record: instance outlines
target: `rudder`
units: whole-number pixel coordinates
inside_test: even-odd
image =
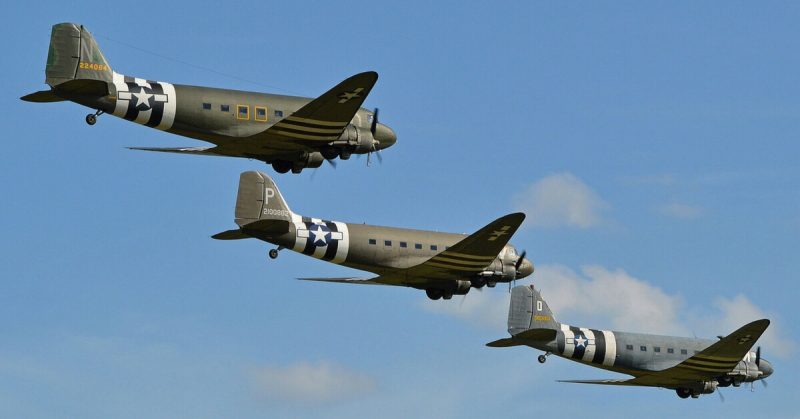
[[[538,291],[532,286],[517,286],[512,290],[508,321],[508,330],[510,334],[515,335],[530,329],[545,329],[558,330],[561,326],[555,319],[551,310]]]
[[[241,173],[237,197],[235,216],[235,223],[241,227],[260,220],[273,220],[292,221],[292,213],[274,182],[269,176],[261,172],[250,171]]]
[[[52,27],[51,37],[46,67],[46,82],[51,88],[72,80],[100,80],[106,82],[112,82],[113,74],[112,70],[99,48],[93,37],[84,26],[73,23],[60,23]]]

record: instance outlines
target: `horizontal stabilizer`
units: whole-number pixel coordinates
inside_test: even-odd
[[[557,334],[557,330],[549,329],[537,328],[535,329],[530,329],[514,335],[514,339],[525,340],[547,341],[551,341],[555,339]]]
[[[554,340],[557,334],[557,331],[552,329],[546,329],[538,328],[524,331],[513,336],[513,337],[501,339],[486,344],[486,346],[493,347],[507,347],[525,345],[525,341],[541,341],[548,342]]]
[[[21,100],[29,102],[40,103],[45,103],[65,101],[66,100],[55,94],[54,90],[47,90],[43,91],[40,91],[26,95],[20,98]]]
[[[222,232],[216,234],[212,236],[213,239],[222,240],[235,240],[251,238],[251,237],[243,232],[239,229],[235,229],[233,230],[229,230]]]
[[[215,147],[171,147],[167,148],[153,147],[128,147],[128,149],[133,150],[147,151],[164,152],[171,153],[188,154],[201,155],[218,156],[222,156],[221,154],[217,154],[212,151]]]
[[[491,347],[510,347],[524,345],[522,341],[512,338],[506,338],[502,339],[487,343],[486,346]]]
[[[267,219],[263,219],[240,226],[241,230],[246,232],[270,234],[271,235],[278,235],[288,233],[290,222],[285,220]]]

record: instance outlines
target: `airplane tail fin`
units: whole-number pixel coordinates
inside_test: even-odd
[[[273,220],[291,222],[293,214],[283,198],[277,186],[269,176],[261,172],[249,171],[241,173],[238,191],[235,213],[235,223],[241,227],[263,220]]]
[[[74,80],[97,80],[112,83],[113,72],[93,37],[84,26],[72,23],[60,23],[52,27],[51,37],[46,66],[46,83],[54,88],[59,85]]]
[[[555,319],[551,310],[538,291],[531,285],[529,286],[518,286],[512,289],[508,321],[508,330],[510,334],[517,335],[528,330],[535,329],[539,329],[560,330],[560,325]]]

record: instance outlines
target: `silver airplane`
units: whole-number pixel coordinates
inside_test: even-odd
[[[547,304],[536,289],[532,285],[515,287],[512,291],[508,321],[508,331],[513,336],[486,344],[491,347],[527,346],[544,351],[538,358],[539,363],[544,363],[548,355],[552,354],[598,368],[634,376],[630,379],[566,380],[561,382],[627,386],[643,386],[673,389],[680,398],[696,398],[700,395],[713,393],[717,388],[731,386],[737,387],[744,383],[765,379],[773,373],[773,366],[766,360],[761,358],[760,346],[755,352],[750,350],[771,322],[766,319],[756,320],[715,341],[706,339],[690,338],[601,330],[577,327],[557,322]]]

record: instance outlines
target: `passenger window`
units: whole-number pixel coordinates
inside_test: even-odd
[[[633,345],[629,344],[627,346],[626,344],[626,349],[629,350],[633,350]]]
[[[255,120],[258,121],[263,122],[267,121],[267,109],[264,107],[255,107]]]
[[[672,354],[674,353],[674,349],[672,348],[668,348],[667,351],[667,353]]]
[[[229,112],[230,110],[230,109],[229,105],[220,105],[220,111],[225,112]]]
[[[642,345],[644,346],[640,346],[640,351],[644,351],[648,350],[646,348],[646,346]]]
[[[390,240],[385,240],[384,242],[385,246],[392,246],[392,241]]]
[[[211,104],[209,103],[203,103],[202,106],[203,109],[206,110],[210,110],[211,108]]]
[[[237,119],[244,120],[248,120],[249,118],[249,106],[243,105],[237,105]]]
[[[283,117],[283,111],[281,110],[275,110],[274,112],[274,116],[277,117]]]
[[[659,347],[655,347],[653,348],[654,352],[659,353],[661,352],[661,348]]]
[[[437,245],[431,245],[430,248],[430,250],[436,251],[438,249]]]
[[[376,243],[376,239],[369,239],[369,244],[371,245],[375,245]]]
[[[402,240],[399,244],[401,248],[406,248],[407,246],[407,242],[404,242]]]
[[[686,349],[681,349],[681,354],[686,355],[688,353]]]
[[[415,249],[421,250],[422,248],[422,244],[419,243],[415,243]]]

